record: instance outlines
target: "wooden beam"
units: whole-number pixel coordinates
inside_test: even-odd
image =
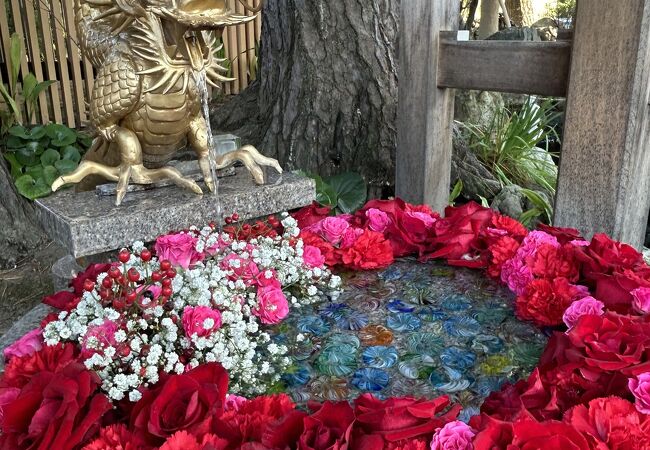
[[[564,143],[561,155],[554,225],[578,227],[588,237],[597,232],[604,232],[640,248],[644,238],[650,204],[650,13],[650,0],[630,0],[614,2],[610,0],[578,0],[577,14],[566,116]]]
[[[452,130],[454,103],[454,91],[447,89],[438,89],[436,85],[436,71],[439,49],[439,31],[458,29],[459,2],[455,0],[411,0],[402,2],[401,16],[399,95],[398,118],[398,142],[396,168],[396,194],[407,201],[415,203],[426,203],[441,212],[448,203],[452,147]]]
[[[443,88],[457,88],[514,93],[533,94],[561,97],[566,97],[572,45],[570,41],[543,42],[504,41],[456,41],[456,33],[442,32],[440,38],[440,45],[437,76],[437,86]]]

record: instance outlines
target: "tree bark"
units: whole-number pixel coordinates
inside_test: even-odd
[[[532,25],[534,18],[532,0],[506,0],[506,5],[510,15],[511,20],[519,27]]]
[[[499,31],[499,10],[500,8],[498,0],[481,0],[480,12],[481,16],[478,32],[478,39],[485,39],[490,36]]]
[[[40,228],[36,224],[35,213],[33,205],[17,193],[3,158],[0,154],[0,192],[3,192],[0,196],[0,241],[2,245],[0,255],[0,270],[12,268],[23,258],[40,245],[44,244],[47,240]]]
[[[399,23],[399,2],[392,0],[348,0],[343,2],[327,0],[269,0],[264,8],[260,58],[260,78],[244,93],[213,109],[213,129],[239,133],[245,141],[258,146],[263,153],[277,158],[286,169],[300,169],[325,175],[349,170],[360,171],[369,184],[374,195],[379,195],[393,183],[396,144],[397,74],[396,48]]]

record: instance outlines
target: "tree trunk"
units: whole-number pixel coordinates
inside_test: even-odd
[[[40,228],[36,225],[35,212],[32,204],[20,196],[16,191],[12,180],[5,164],[4,159],[0,157],[0,196],[0,242],[2,242],[2,250],[0,254],[0,270],[13,268],[19,260],[23,258],[40,245],[44,244],[47,240]]]
[[[534,22],[534,11],[532,3],[532,0],[506,0],[506,5],[510,15],[511,20],[519,27],[532,25]]]
[[[499,31],[499,12],[500,8],[498,0],[481,0],[480,12],[481,14],[478,36],[479,39],[485,39],[490,36]]]
[[[397,78],[396,48],[400,16],[398,0],[349,0],[345,1],[317,0],[269,0],[264,8],[259,81],[226,104],[213,108],[213,127],[217,130],[238,132],[245,141],[258,146],[264,154],[278,158],[285,169],[300,169],[325,175],[350,170],[360,171],[370,185],[372,194],[380,195],[385,188],[393,183],[396,140]]]

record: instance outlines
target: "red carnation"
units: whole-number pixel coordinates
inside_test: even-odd
[[[555,326],[563,324],[562,318],[565,311],[572,302],[578,299],[588,295],[588,290],[582,286],[574,285],[570,284],[566,278],[557,278],[551,281],[544,279],[538,279],[529,283],[523,296],[516,297],[516,310],[517,316],[524,320],[528,320],[532,321],[539,326]]]
[[[342,250],[342,260],[345,265],[356,270],[373,270],[387,267],[394,262],[392,247],[389,242],[382,233],[377,232],[366,229],[357,239],[351,247]]]
[[[164,445],[161,446],[159,450],[224,450],[227,448],[228,442],[211,434],[206,434],[200,439],[186,431],[179,431],[166,440]]]
[[[119,424],[100,429],[99,437],[83,448],[83,450],[144,450],[148,447],[140,436],[131,432],[125,425]]]
[[[159,445],[179,430],[186,430],[200,438],[209,433],[222,411],[228,385],[228,375],[221,365],[217,363],[209,363],[200,365],[194,369],[182,375],[173,375],[161,380],[156,387],[145,392],[141,400],[137,402],[132,411],[130,422],[132,431],[142,436],[152,445]]]
[[[491,222],[491,228],[505,232],[507,235],[520,241],[528,234],[528,229],[524,226],[518,221],[508,216],[503,215],[499,213],[494,213]]]
[[[298,227],[302,229],[306,228],[320,221],[330,215],[331,208],[326,206],[322,206],[317,202],[314,201],[312,204],[292,213],[293,218],[298,222]]]
[[[333,267],[341,263],[341,256],[339,250],[337,249],[323,238],[317,234],[312,232],[303,230],[300,234],[300,237],[303,241],[305,246],[312,246],[318,248],[323,256],[325,257],[325,264],[330,267]]]
[[[500,279],[503,264],[514,257],[517,251],[520,246],[520,242],[513,238],[508,236],[504,236],[495,239],[488,249],[489,256],[487,274],[493,278]]]
[[[48,371],[41,371],[35,374],[14,400],[3,406],[2,436],[0,434],[0,449],[14,450],[18,448],[72,450],[89,439],[97,429],[100,418],[112,407],[109,399],[104,395],[97,392],[100,385],[99,377],[85,368],[81,363],[72,362],[55,373]]]
[[[649,417],[638,412],[632,403],[617,397],[593,399],[587,406],[582,405],[574,407],[566,413],[564,421],[572,426],[586,437],[593,449],[603,448],[614,450],[646,450],[650,448],[650,421]]]
[[[533,273],[536,277],[549,279],[560,278],[565,278],[572,282],[578,281],[579,277],[579,264],[575,256],[575,247],[570,244],[559,247],[548,244],[541,244],[532,255],[526,258],[526,263],[531,269]]]
[[[384,401],[380,400],[369,394],[364,394],[355,400],[355,412],[357,419],[354,429],[353,436],[354,448],[361,450],[371,450],[385,448],[389,445],[401,446],[412,440],[421,439],[430,442],[436,429],[443,427],[446,423],[456,418],[461,409],[460,405],[451,405],[449,399],[445,396],[430,400],[418,400],[411,398],[390,398]]]
[[[75,346],[70,343],[65,344],[58,344],[54,346],[45,346],[39,351],[27,356],[12,358],[5,367],[5,371],[0,382],[4,386],[8,386],[17,388],[21,388],[28,384],[33,377],[38,374],[44,372],[58,372],[66,366],[76,361],[76,357],[78,352]]]

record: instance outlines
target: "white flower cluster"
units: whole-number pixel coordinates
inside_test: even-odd
[[[80,344],[85,365],[100,375],[103,389],[111,399],[137,401],[141,396],[141,388],[157,383],[161,372],[181,374],[203,363],[220,362],[230,374],[230,391],[243,395],[256,395],[264,393],[278,381],[290,363],[287,346],[275,344],[261,316],[257,282],[250,275],[277,280],[291,309],[318,301],[320,295],[337,296],[341,280],[324,267],[310,267],[303,259],[303,246],[295,220],[286,214],[282,221],[285,233],[276,237],[259,237],[242,242],[208,227],[201,230],[194,228],[189,231],[195,239],[195,252],[210,255],[187,270],[176,267],[177,272],[165,283],[174,293],[169,297],[154,294],[160,287],[161,262],[154,258],[141,258],[145,246],[141,243],[135,243],[129,261],[116,266],[122,275],[137,271],[143,278],[136,282],[113,283],[108,294],[105,283],[111,284],[107,277],[117,280],[116,273],[101,273],[94,289],[84,293],[77,307],[69,313],[62,312],[58,319],[45,326],[44,339],[49,346],[65,341]],[[207,310],[209,315],[190,325],[185,311]],[[132,302],[123,301],[130,291]],[[266,309],[274,313],[275,305]]]

